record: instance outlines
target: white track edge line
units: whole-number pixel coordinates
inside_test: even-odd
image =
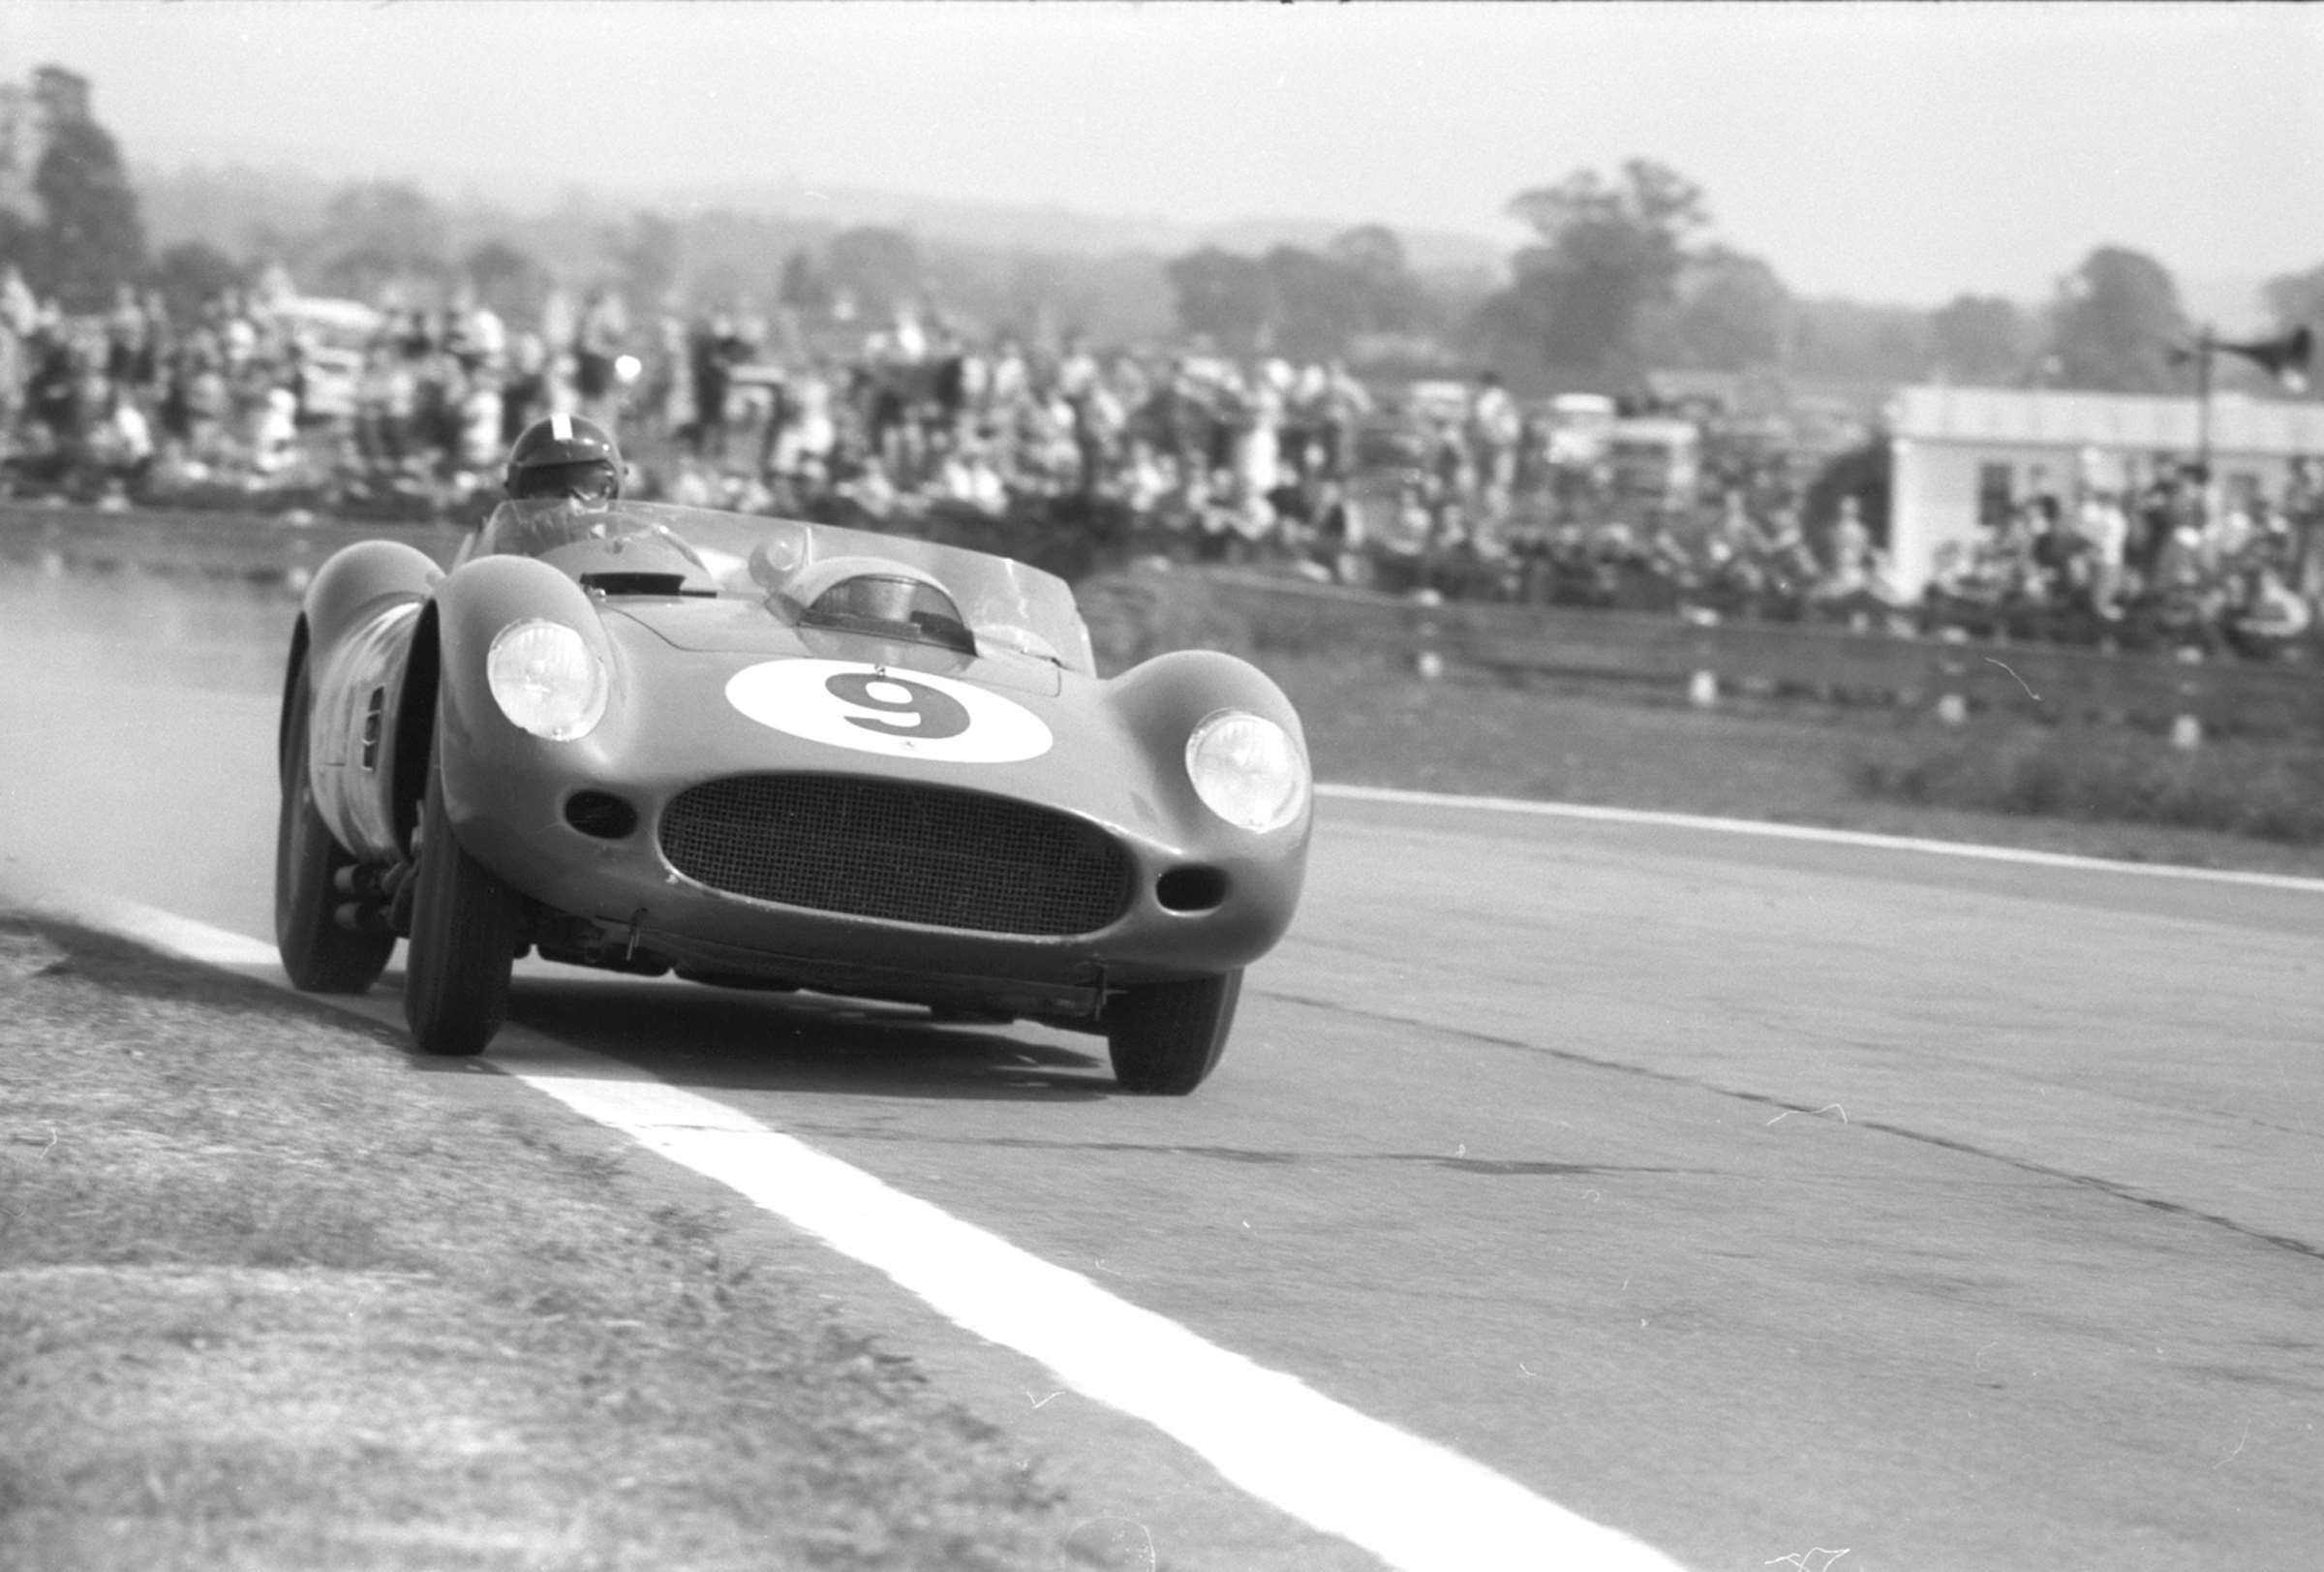
[[[1255,1499],[1373,1554],[1398,1572],[1536,1572],[1546,1565],[1601,1572],[1683,1572],[1678,1562],[1627,1533],[1581,1517],[1470,1458],[1328,1399],[1300,1380],[1223,1348],[998,1237],[719,1101],[636,1072],[608,1077],[563,1076],[490,1065],[576,1112],[720,1185],[888,1278],[963,1329],[1037,1361],[1072,1388],[1173,1437]],[[288,991],[272,944],[120,897],[71,898],[47,893],[33,908],[79,920],[178,957],[253,975]],[[561,1050],[628,1072],[631,1067],[560,1043]]]
[[[2324,894],[2324,878],[2125,861],[2094,856],[1804,825],[1546,800],[1521,799],[1318,782],[1314,789],[1319,797],[1390,804],[1449,808],[1654,827],[1667,827],[2037,866]]]

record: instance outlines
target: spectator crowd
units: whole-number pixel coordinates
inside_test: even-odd
[[[1390,389],[1366,385],[1341,364],[1232,359],[1201,344],[1141,353],[976,335],[904,312],[875,326],[805,329],[735,314],[634,323],[615,292],[551,299],[538,326],[514,330],[470,293],[424,311],[302,300],[278,277],[174,318],[158,294],[123,290],[109,312],[68,318],[0,269],[0,494],[66,496],[106,506],[237,504],[361,517],[473,517],[496,494],[501,454],[528,421],[553,410],[586,414],[616,429],[633,464],[633,496],[933,534],[1073,571],[1135,555],[1267,565],[1325,581],[1533,602],[1672,609],[1694,617],[1821,618],[2127,645],[2165,642],[2264,657],[2309,642],[2324,578],[2324,465],[2304,460],[2280,496],[2221,495],[2198,467],[2168,454],[2111,486],[2094,477],[1999,503],[1978,539],[1944,549],[1924,595],[1904,604],[1859,493],[1811,497],[1805,458],[1698,416],[1699,461],[1638,479],[1555,409],[1518,401],[1493,375]]]

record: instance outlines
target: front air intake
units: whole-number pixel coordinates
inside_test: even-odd
[[[710,887],[760,901],[857,916],[986,933],[1059,936],[1095,932],[1121,917],[1133,890],[1128,858],[1110,836],[1071,816],[1003,798],[941,787],[835,776],[755,775],[723,779],[689,788],[673,799],[659,819],[661,852],[678,872]]]

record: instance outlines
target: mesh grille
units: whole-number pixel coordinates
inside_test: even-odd
[[[659,845],[673,868],[703,884],[749,898],[821,910],[980,932],[1036,935],[1080,935],[1108,926],[1125,910],[1130,891],[1129,867],[1119,848],[1102,832],[1069,816],[1001,798],[892,782],[825,776],[762,775],[727,778],[692,787],[673,799],[660,819]]]

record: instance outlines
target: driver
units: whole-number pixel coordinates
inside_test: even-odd
[[[555,414],[535,421],[520,434],[509,449],[504,479],[508,499],[552,498],[586,504],[607,504],[621,497],[624,464],[611,433],[595,421],[577,416]]]

